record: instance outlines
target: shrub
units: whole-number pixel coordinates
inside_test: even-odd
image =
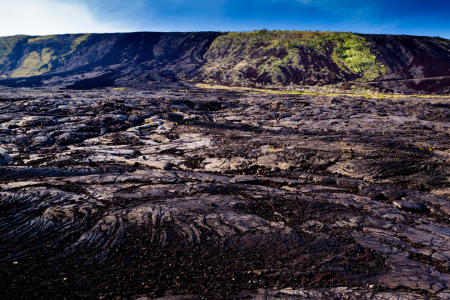
[[[342,67],[342,63],[352,71],[356,73],[365,73],[365,78],[371,79],[386,74],[386,67],[377,62],[376,56],[372,54],[364,38],[354,34],[346,33],[343,39],[337,39],[337,46],[334,52],[333,59]]]

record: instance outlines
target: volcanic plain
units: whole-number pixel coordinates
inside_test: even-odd
[[[149,90],[129,90],[53,91],[3,88],[0,92],[0,285],[2,299],[381,299],[450,299],[450,98],[442,96],[405,96],[385,95],[372,98],[354,95],[299,95],[192,89],[179,91]]]

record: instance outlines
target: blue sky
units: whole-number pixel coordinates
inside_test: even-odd
[[[26,34],[35,35],[62,33],[148,31],[244,31],[261,29],[350,31],[362,33],[401,34],[437,36],[450,38],[450,23],[448,17],[450,10],[450,1],[386,0],[256,0],[168,0],[162,1],[148,0],[16,0],[0,0],[0,35]]]

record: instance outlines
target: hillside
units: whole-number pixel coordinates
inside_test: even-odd
[[[198,67],[204,64],[203,55],[209,47],[212,42],[220,33],[203,32],[199,33],[145,33],[89,34],[43,36],[39,37],[21,36],[0,38],[0,75],[3,79],[0,84],[15,87],[22,86],[67,88],[72,89],[80,89],[115,86],[147,86],[156,85],[160,87],[177,85],[179,79],[193,77]]]
[[[142,32],[138,33],[56,35],[48,36],[17,36],[0,38],[0,85],[11,86],[81,89],[100,87],[151,87],[180,88],[188,82],[237,86],[266,87],[328,85],[342,85],[348,87],[352,84],[359,83],[369,84],[380,89],[402,92],[414,92],[419,91],[443,93],[450,91],[450,79],[422,80],[426,78],[450,76],[450,41],[441,38],[394,35],[372,35],[335,32],[287,31],[262,31],[225,33],[215,32],[173,33]],[[411,81],[400,80],[419,79]]]

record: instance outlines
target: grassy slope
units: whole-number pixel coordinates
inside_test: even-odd
[[[71,51],[64,55],[63,56],[63,57],[71,54],[76,51],[77,47],[83,42],[87,40],[90,35],[91,34],[85,34],[83,35],[78,37],[74,40],[73,41],[71,45],[70,46]]]
[[[47,47],[45,48],[39,53],[35,51],[31,52],[20,67],[14,71],[14,73],[10,76],[13,78],[22,77],[26,77],[44,74],[50,70],[52,66],[50,62],[52,58],[54,51]]]
[[[0,37],[0,66],[6,62],[8,58],[8,56],[12,51],[15,45],[20,41],[28,37],[24,35],[16,35],[18,36]]]
[[[84,42],[89,38],[90,34],[73,34],[71,35],[53,35],[33,37],[23,36],[0,38],[0,65],[7,62],[8,56],[12,51],[15,45],[20,41],[27,39],[22,51],[24,53],[15,53],[19,58],[19,64],[12,70],[7,70],[11,78],[27,77],[41,75],[51,71],[55,62],[63,62],[68,56],[76,51],[80,46]],[[6,78],[6,74],[0,74],[0,78]]]
[[[249,68],[256,71],[256,79],[263,75],[271,77],[273,83],[285,83],[289,81],[289,75],[282,69],[302,73],[309,73],[305,76],[321,78],[328,76],[329,78],[342,77],[343,73],[353,73],[367,79],[372,79],[386,73],[386,68],[376,61],[376,57],[370,51],[365,39],[355,34],[350,33],[332,32],[288,31],[270,31],[263,30],[257,31],[240,33],[234,32],[223,35],[215,40],[205,57],[208,62],[201,70],[203,81],[213,83],[219,76],[231,84],[238,84],[246,80],[244,75]],[[331,70],[319,62],[317,58],[325,55],[329,62],[340,69]]]

